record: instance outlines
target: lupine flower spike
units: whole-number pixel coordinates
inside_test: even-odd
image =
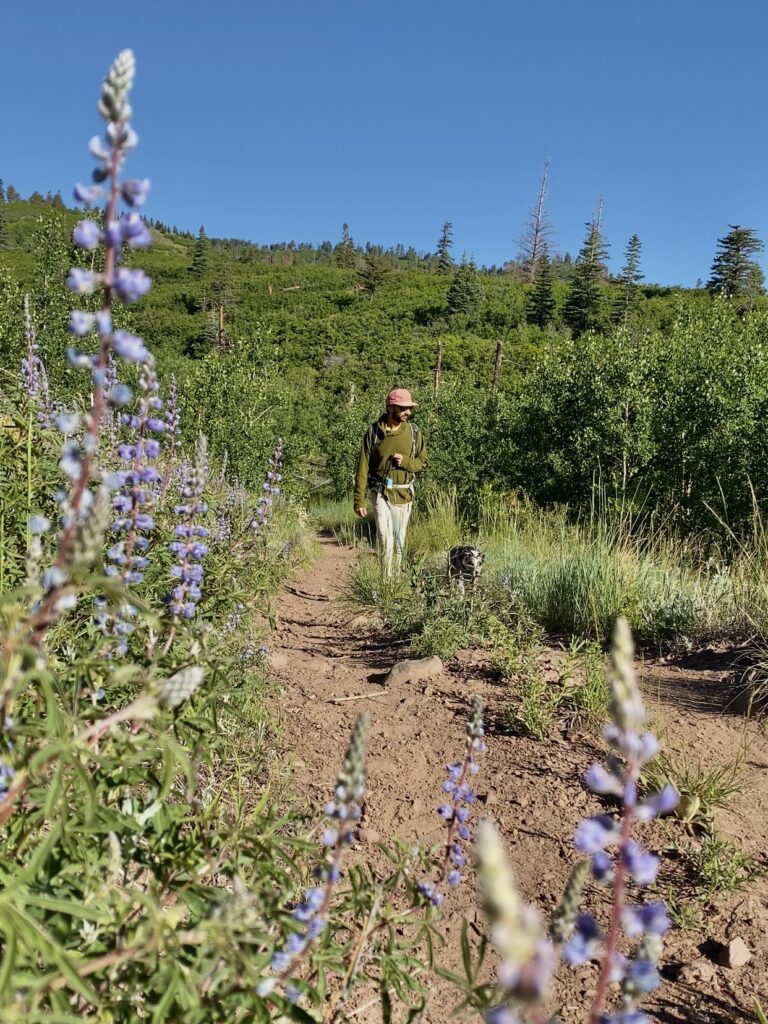
[[[485,910],[491,925],[493,942],[501,958],[497,977],[503,992],[503,1002],[488,1012],[486,1018],[487,1024],[516,1024],[520,1019],[515,1010],[545,999],[550,986],[554,962],[554,948],[545,935],[542,923],[536,910],[522,901],[506,858],[501,840],[494,825],[487,819],[478,826],[476,848],[478,863],[478,879]]]
[[[256,513],[250,525],[256,536],[260,538],[264,537],[267,524],[272,512],[274,500],[280,493],[279,483],[282,477],[281,471],[283,451],[283,440],[279,438],[274,453],[269,462],[269,467],[262,488],[262,494],[257,505]]]
[[[208,536],[208,529],[198,522],[200,516],[207,512],[208,507],[202,496],[208,479],[207,441],[201,433],[198,439],[195,463],[188,475],[182,489],[183,503],[175,506],[175,512],[184,520],[174,528],[175,539],[168,547],[178,560],[171,570],[171,574],[177,582],[168,600],[170,612],[173,616],[188,619],[194,618],[197,604],[202,595],[200,586],[204,572],[202,560],[208,552],[208,546],[203,542]]]
[[[41,576],[44,593],[33,612],[29,627],[33,641],[37,644],[76,591],[71,582],[75,543],[77,538],[87,531],[83,522],[90,518],[94,497],[89,485],[98,478],[97,453],[106,406],[124,406],[131,398],[130,389],[123,385],[108,386],[108,369],[110,352],[129,362],[147,362],[149,355],[142,339],[121,331],[113,331],[111,308],[115,295],[124,302],[134,302],[150,288],[150,280],[143,271],[118,267],[122,245],[136,247],[149,242],[149,231],[135,212],[118,216],[118,204],[121,197],[131,209],[143,202],[148,190],[148,182],[119,182],[119,173],[127,154],[139,141],[129,122],[131,109],[127,99],[134,77],[134,58],[130,49],[120,53],[104,80],[99,108],[107,123],[104,138],[95,137],[89,146],[99,165],[93,172],[94,186],[76,185],[75,196],[78,201],[93,204],[106,194],[105,228],[102,232],[95,220],[86,219],[76,226],[73,237],[76,245],[89,251],[103,241],[105,251],[103,273],[73,267],[67,282],[74,294],[93,294],[99,287],[104,292],[100,312],[72,311],[68,328],[75,337],[85,337],[95,330],[99,340],[97,354],[91,355],[69,348],[67,355],[72,366],[89,371],[92,385],[92,405],[84,417],[64,413],[57,417],[57,427],[65,437],[59,466],[70,483],[57,494],[62,513],[62,527],[55,564]],[[103,473],[104,484],[119,484],[120,480]],[[30,375],[37,364],[28,359]]]
[[[124,585],[134,586],[142,582],[149,560],[146,553],[150,543],[146,535],[154,529],[154,519],[150,511],[154,502],[153,486],[160,477],[154,463],[160,452],[160,444],[152,433],[162,433],[166,422],[157,415],[162,407],[153,358],[149,354],[139,377],[140,400],[136,414],[122,414],[122,421],[132,439],[118,445],[119,458],[129,467],[116,474],[122,486],[111,502],[117,515],[112,525],[113,532],[121,537],[106,553],[110,563],[105,570],[108,575],[118,577]],[[135,630],[131,621],[137,610],[127,603],[122,605],[117,617],[109,615],[104,598],[97,598],[97,623],[107,632],[114,632],[118,638],[116,653],[124,655],[128,648],[128,636]]]
[[[417,887],[420,893],[434,905],[441,905],[444,896],[439,887],[445,882],[452,888],[456,888],[462,880],[461,871],[466,863],[466,856],[462,844],[470,840],[471,834],[468,824],[470,809],[474,802],[474,793],[468,781],[469,776],[479,773],[476,755],[485,752],[482,699],[475,695],[470,716],[466,725],[466,743],[463,761],[447,765],[447,778],[441,788],[451,801],[441,805],[438,812],[447,825],[447,832],[443,862],[436,883],[420,882]]]
[[[268,996],[277,985],[285,983],[294,971],[298,961],[323,932],[334,885],[341,876],[340,864],[343,851],[354,838],[354,824],[361,818],[365,791],[365,752],[370,718],[364,712],[355,723],[334,794],[335,799],[325,805],[324,811],[329,823],[322,834],[322,842],[327,851],[324,862],[315,869],[317,884],[305,893],[304,900],[294,908],[291,916],[299,928],[288,937],[282,950],[275,952],[270,965],[276,976],[265,978],[257,987],[258,995]]]
[[[635,677],[633,641],[627,621],[618,619],[614,636],[611,711],[612,723],[605,729],[605,736],[619,756],[610,759],[608,766],[592,765],[586,773],[586,782],[595,792],[622,797],[623,809],[620,822],[605,813],[583,820],[576,829],[575,844],[581,852],[591,857],[593,876],[598,883],[613,884],[613,905],[608,933],[604,936],[594,918],[587,914],[578,915],[573,935],[563,948],[563,956],[570,965],[582,964],[602,950],[602,967],[591,1012],[591,1024],[642,1024],[647,1018],[637,1010],[638,1001],[659,984],[657,965],[661,950],[661,937],[670,925],[663,903],[654,902],[635,906],[627,906],[627,885],[630,878],[639,886],[651,884],[656,878],[658,858],[645,850],[631,836],[632,825],[672,810],[679,797],[671,785],[641,801],[637,800],[637,788],[641,768],[657,752],[658,744],[654,736],[645,731],[646,712]],[[603,1012],[608,987],[611,982],[620,982],[623,999],[622,1011],[610,1015]],[[629,938],[645,935],[634,956],[629,959],[617,952],[621,929]],[[616,857],[606,852],[609,847],[619,847]]]
[[[45,366],[39,354],[36,338],[36,333],[32,320],[29,307],[29,296],[25,293],[24,300],[24,331],[27,348],[26,356],[22,359],[21,368],[27,396],[30,407],[34,410],[37,421],[47,427],[50,421],[50,410],[48,382]]]

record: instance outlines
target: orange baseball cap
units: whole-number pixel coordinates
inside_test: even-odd
[[[403,407],[417,407],[417,403],[415,403],[409,390],[405,388],[394,388],[388,395],[386,401],[386,405],[393,405]]]

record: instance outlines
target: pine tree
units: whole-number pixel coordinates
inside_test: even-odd
[[[201,226],[198,234],[196,243],[194,248],[192,262],[190,268],[190,273],[193,277],[200,278],[204,278],[207,274],[210,268],[210,242],[206,234],[203,226]]]
[[[357,272],[358,280],[362,290],[372,301],[376,291],[384,282],[391,269],[391,262],[389,258],[372,248],[363,258],[363,264]]]
[[[9,184],[6,188],[6,203],[15,203],[21,201],[21,197],[20,193],[16,190],[14,186]]]
[[[0,205],[5,204],[6,202],[6,194],[4,184],[2,179],[0,179]]]
[[[452,224],[449,222],[445,222],[442,227],[441,234],[437,244],[437,272],[442,274],[451,273],[455,268],[454,262],[450,254],[450,250],[453,244],[452,235]]]
[[[764,275],[758,263],[749,257],[764,250],[764,246],[754,230],[736,225],[729,225],[730,229],[729,233],[717,242],[718,247],[706,287],[711,294],[721,294],[731,297],[753,299],[764,291]]]
[[[620,292],[616,304],[614,317],[616,322],[627,325],[637,305],[638,299],[638,283],[644,276],[639,269],[641,244],[638,234],[633,234],[629,240],[625,253],[625,263],[621,271],[619,279]]]
[[[354,243],[349,230],[349,225],[344,223],[342,227],[342,236],[340,241],[336,247],[334,254],[334,261],[337,266],[347,269],[354,269],[357,263]]]
[[[521,268],[526,279],[530,282],[534,281],[537,271],[537,267],[542,248],[549,243],[553,230],[546,213],[545,203],[550,162],[548,158],[544,163],[542,176],[535,204],[529,211],[528,219],[522,235],[518,241],[518,255],[515,263]]]
[[[575,269],[569,293],[563,313],[564,319],[575,335],[601,327],[604,288],[603,283],[607,275],[607,268],[605,262],[607,255],[607,245],[602,237],[600,229],[600,216],[587,224],[587,236],[575,264]]]
[[[468,326],[476,322],[484,296],[484,291],[474,261],[464,258],[456,271],[447,295],[447,311],[450,316],[461,318]]]
[[[529,299],[528,321],[543,329],[554,319],[556,304],[553,289],[554,277],[548,251],[548,247],[545,242],[541,248],[536,267],[534,286]]]

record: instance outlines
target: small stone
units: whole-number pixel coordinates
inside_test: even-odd
[[[429,697],[433,695],[434,691],[433,687],[429,686],[425,686],[421,692],[425,697]]]
[[[677,981],[682,983],[689,984],[700,982],[712,982],[716,976],[716,968],[708,961],[704,959],[700,959],[683,966],[678,973],[677,977]]]
[[[739,968],[744,966],[752,959],[752,954],[744,941],[741,937],[736,937],[722,947],[716,958],[718,963],[729,968]]]
[[[374,829],[367,827],[358,828],[358,836],[361,841],[367,843],[374,843],[380,841],[380,834]]]
[[[408,660],[395,663],[385,677],[384,684],[388,685],[420,682],[434,677],[443,671],[443,663],[437,655],[428,658]]]

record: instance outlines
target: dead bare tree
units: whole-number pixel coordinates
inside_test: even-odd
[[[536,266],[541,254],[542,247],[549,242],[554,231],[546,213],[545,201],[547,193],[550,162],[548,157],[544,163],[540,184],[535,204],[529,211],[528,219],[522,235],[518,241],[518,260],[524,271],[526,278],[531,283],[534,279]]]
[[[494,393],[497,391],[500,380],[501,370],[504,353],[504,344],[503,339],[499,338],[497,342],[495,356],[492,384],[492,390]]]
[[[436,361],[434,369],[434,393],[436,397],[439,393],[441,380],[443,349],[443,342],[438,340],[436,348]]]

